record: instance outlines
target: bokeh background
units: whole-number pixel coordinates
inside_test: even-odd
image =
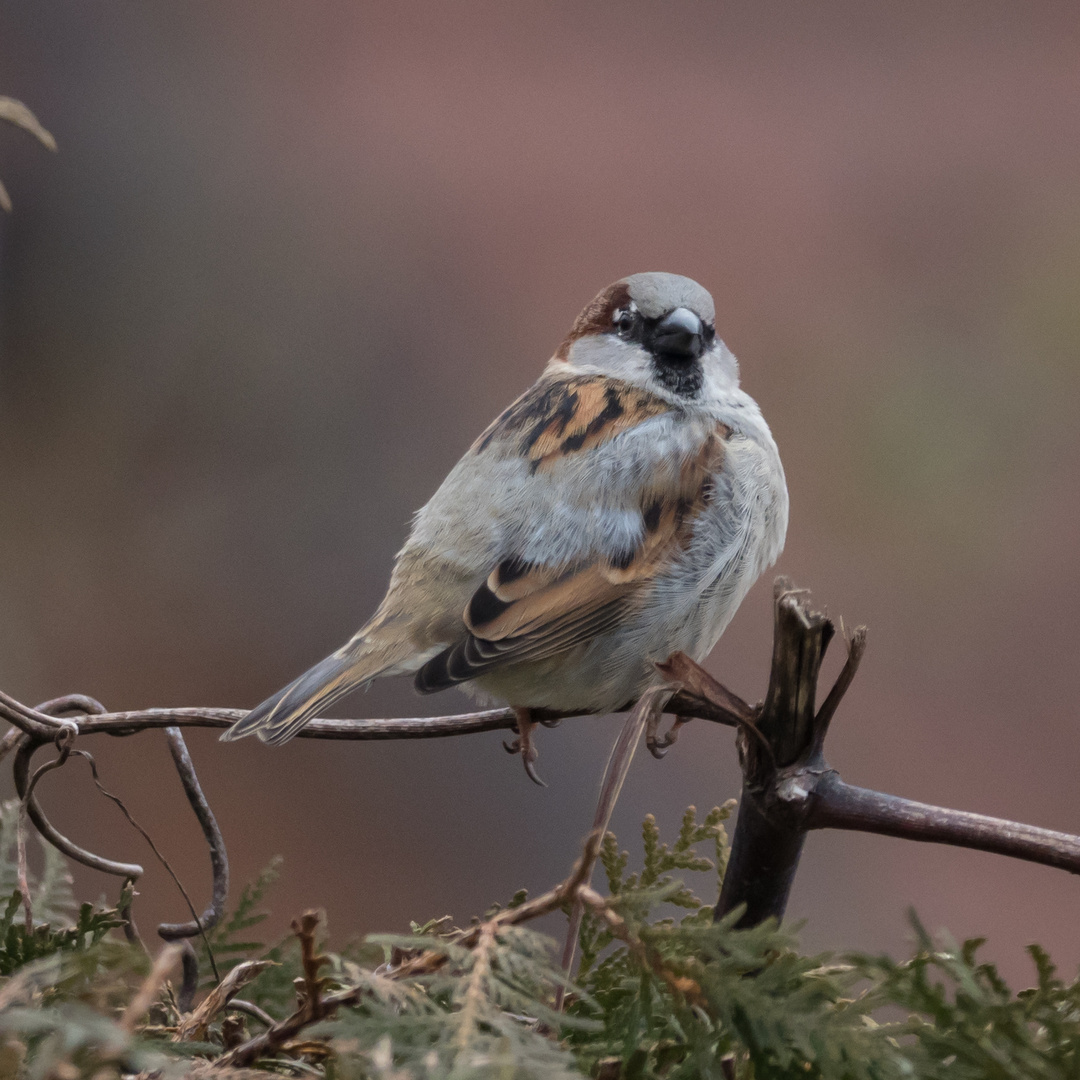
[[[780,566],[848,622],[870,624],[870,653],[830,736],[830,757],[849,780],[914,797],[1080,832],[1080,568],[1080,10],[1073,4],[899,0],[877,3],[276,3],[187,4],[0,0],[0,92],[25,100],[60,142],[54,157],[13,128],[0,129],[0,172],[16,204],[0,228],[0,687],[28,703],[80,690],[116,709],[157,705],[250,706],[339,644],[376,605],[410,517],[488,420],[532,381],[582,305],[608,281],[646,268],[685,272],[714,291],[719,327],[781,445],[793,500],[789,542]],[[338,938],[450,912],[462,920],[523,885],[539,891],[564,875],[586,830],[616,719],[585,719],[541,734],[541,791],[490,735],[422,744],[226,744],[193,732],[190,746],[229,843],[237,887],[280,852],[286,865],[272,902],[275,932],[306,905],[324,905]],[[1070,972],[1080,957],[1080,883],[1063,873],[986,855],[833,832],[810,837],[790,907],[808,947],[908,948],[907,906],[957,936],[989,934],[989,953],[1020,983],[1030,978],[1023,945],[1041,940]],[[95,743],[104,778],[155,836],[201,904],[208,890],[208,861],[159,734]],[[670,834],[686,804],[705,808],[739,792],[732,733],[696,724],[663,763],[639,757],[614,820],[625,842],[651,810]],[[146,862],[140,922],[186,917],[181,901],[138,837],[75,766],[42,784],[58,825],[102,853]],[[752,701],[764,690],[770,646],[770,585],[754,590],[709,663],[717,675]],[[352,698],[338,715],[416,715],[463,709],[461,695],[419,700],[404,683]],[[81,872],[86,895],[115,885]]]

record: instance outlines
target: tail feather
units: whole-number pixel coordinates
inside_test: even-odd
[[[380,674],[384,667],[365,664],[354,654],[334,653],[311,668],[292,682],[260,704],[220,736],[222,741],[232,741],[253,734],[266,744],[279,745],[295,736],[306,723],[361,684]]]

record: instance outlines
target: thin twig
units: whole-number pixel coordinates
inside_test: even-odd
[[[138,864],[116,862],[84,850],[59,832],[46,818],[33,792],[29,790],[29,766],[32,756],[41,744],[28,741],[21,744],[15,758],[13,770],[16,791],[25,802],[28,816],[43,837],[70,858],[96,870],[135,881],[143,875],[143,867]]]
[[[292,920],[291,928],[301,947],[302,979],[298,980],[298,1006],[302,1009],[306,1008],[313,1013],[318,1012],[327,980],[319,974],[320,967],[330,963],[330,958],[318,952],[315,935],[320,919],[318,912],[309,910],[298,920]]]
[[[814,724],[815,728],[811,752],[811,756],[819,756],[823,753],[824,741],[832,719],[843,698],[853,681],[866,650],[868,630],[866,626],[857,626],[847,644],[848,654],[843,668],[818,711]]]
[[[49,822],[41,808],[36,796],[32,792],[28,798],[26,793],[29,782],[29,762],[34,752],[41,744],[27,741],[21,744],[14,760],[13,771],[17,794],[25,801],[27,815],[44,838],[63,853],[77,862],[99,871],[124,878],[137,879],[143,875],[143,867],[139,864],[118,862],[99,856],[80,847],[61,833]]]
[[[135,819],[126,805],[119,797],[105,789],[100,781],[95,759],[86,751],[74,750],[73,753],[85,759],[89,763],[93,781],[99,793],[114,803],[134,829],[142,836],[162,866],[170,876],[184,900],[194,921],[198,926],[198,931],[207,950],[215,980],[220,982],[220,977],[212,951],[205,930],[201,924],[190,896],[171,865],[143,826]]]
[[[26,935],[30,935],[33,930],[33,914],[32,901],[29,888],[26,846],[25,811],[25,802],[18,809],[16,824],[17,870],[18,885],[24,911],[24,923]]]
[[[182,955],[182,979],[177,998],[177,1007],[181,1014],[189,1013],[192,1009],[199,984],[199,960],[190,939],[181,939]]]
[[[301,738],[363,740],[389,740],[442,737],[491,731],[513,729],[515,722],[512,709],[495,709],[444,717],[340,720],[334,719],[316,719],[309,722],[297,735]],[[110,713],[80,720],[80,733],[86,735],[101,733],[127,735],[151,728],[196,727],[224,730],[247,715],[247,710],[210,708],[154,709]]]
[[[103,714],[107,711],[103,705],[94,698],[81,694],[69,694],[38,704],[35,708],[37,712],[44,713],[57,717],[72,713],[90,715],[98,715]]]
[[[260,1007],[252,1002],[234,997],[230,1000],[228,1008],[235,1011],[242,1012],[254,1018],[269,1028],[277,1022],[272,1016]]]
[[[0,741],[0,762],[18,745],[20,740],[24,737],[24,733],[21,728],[12,725]]]
[[[569,877],[554,888],[516,907],[499,912],[493,919],[499,926],[515,925],[541,917],[557,910],[576,894],[577,890],[590,876],[598,856],[604,833],[595,829],[585,839],[581,855],[576,862]],[[395,979],[435,970],[443,965],[447,954],[438,950],[431,950],[401,964],[387,973]],[[478,938],[479,926],[473,926],[459,931],[447,939],[452,942],[470,948]]]
[[[658,685],[646,691],[630,713],[609,756],[595,812],[590,835],[604,836],[609,826],[616,802],[620,794],[643,732],[661,715],[665,701],[672,694],[672,688]],[[569,916],[561,965],[564,975],[570,976],[584,910],[583,903],[576,892]],[[582,885],[589,885],[599,850],[598,846],[590,862],[582,867]],[[556,988],[555,1012],[561,1011],[565,995],[565,983]]]
[[[42,776],[63,766],[70,756],[73,740],[73,732],[69,729],[57,735],[56,744],[59,752],[57,757],[39,767],[29,780],[19,806],[16,824],[17,866],[18,883],[24,908],[25,930],[28,935],[33,931],[33,917],[32,904],[28,881],[25,822],[28,803],[33,796],[34,789]]]
[[[52,738],[56,733],[73,727],[77,729],[77,722],[70,719],[56,717],[21,703],[0,691],[0,716],[21,729],[25,733],[36,739],[46,741]]]
[[[51,823],[42,810],[37,795],[30,792],[28,796],[30,758],[40,744],[27,742],[19,746],[14,765],[15,790],[19,797],[25,800],[27,816],[42,836],[71,859],[102,873],[135,880],[143,876],[143,868],[137,863],[120,863],[80,848],[75,841],[70,840]]]
[[[145,947],[133,918],[131,909],[133,904],[135,878],[127,878],[121,886],[121,899],[117,909],[118,915],[124,920],[123,931],[128,942],[146,951]]]
[[[214,1059],[210,1066],[211,1070],[228,1069],[246,1066],[277,1050],[289,1042],[306,1027],[329,1016],[340,1004],[351,1003],[359,998],[363,988],[358,987],[350,990],[346,996],[336,995],[342,1000],[335,1000],[329,997],[323,1000],[315,1013],[301,1008],[284,1020],[275,1022],[265,1031]]]
[[[196,936],[215,926],[223,915],[229,887],[229,867],[224,839],[215,817],[203,792],[180,728],[170,727],[165,729],[171,755],[188,799],[198,819],[210,850],[212,873],[212,900],[201,916],[187,923],[173,924],[163,923],[158,928],[158,935],[167,940]]]

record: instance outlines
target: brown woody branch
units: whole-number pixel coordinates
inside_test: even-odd
[[[845,783],[834,770],[829,770],[815,778],[808,792],[813,798],[807,808],[807,822],[810,829],[828,828],[854,830],[980,850],[1042,864],[1080,874],[1080,836],[1055,831],[979,814],[935,806],[866,789]],[[788,783],[796,802],[802,798]],[[800,786],[798,777],[792,777],[794,786]]]
[[[515,717],[512,709],[494,709],[446,716],[384,719],[314,719],[298,733],[298,738],[368,741],[439,738],[515,728]],[[247,710],[216,708],[154,709],[77,716],[66,724],[76,723],[80,735],[104,733],[121,736],[155,728],[196,727],[224,730],[247,715]],[[735,727],[754,714],[752,707],[727,690],[721,699],[705,699],[687,689],[672,697],[665,709],[666,713],[679,717],[700,719]],[[0,716],[35,738],[52,739],[59,727],[39,728],[36,712],[0,692]],[[543,721],[559,720],[582,714],[536,709],[536,719]],[[629,711],[635,702],[629,702],[620,712]]]

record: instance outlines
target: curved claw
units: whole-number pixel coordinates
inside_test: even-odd
[[[515,710],[518,737],[510,744],[504,743],[504,748],[511,752],[520,753],[526,773],[533,782],[542,787],[547,786],[537,773],[534,765],[538,752],[532,740],[532,734],[538,723],[532,719],[530,710],[523,708],[519,708]]]
[[[666,756],[669,749],[676,743],[680,730],[688,721],[684,719],[676,719],[666,734],[662,736],[657,736],[655,728],[647,732],[646,743],[648,748],[653,757],[659,760]]]
[[[658,760],[663,759],[670,748],[670,744],[658,739],[647,740],[647,747],[652,756]]]
[[[534,761],[528,757],[522,756],[523,764],[527,775],[536,785],[547,788],[547,784],[540,778],[535,769]]]

